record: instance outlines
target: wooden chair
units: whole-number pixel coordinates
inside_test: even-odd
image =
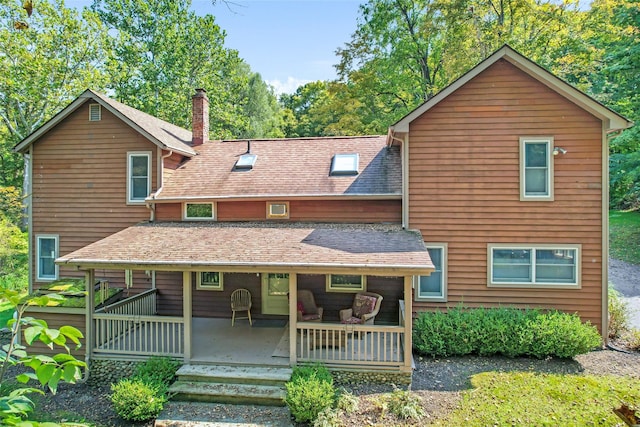
[[[339,312],[341,323],[350,324],[374,324],[375,318],[379,311],[383,297],[377,293],[369,292],[360,292],[355,295],[353,304],[351,308],[344,309]]]
[[[247,311],[247,317],[238,317],[238,319],[248,319],[252,326],[252,321],[250,312],[252,304],[251,300],[251,296],[250,292],[246,289],[236,289],[231,295],[232,322],[232,326],[233,328],[236,317],[236,312],[240,312]]]
[[[304,321],[321,322],[323,314],[323,307],[317,307],[313,293],[309,290],[298,290],[297,297],[298,301],[297,312],[297,321],[299,322]]]

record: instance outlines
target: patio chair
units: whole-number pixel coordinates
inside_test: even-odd
[[[247,311],[247,317],[237,317],[237,319],[248,319],[251,326],[252,324],[251,314],[250,312],[252,304],[251,300],[251,296],[250,292],[246,289],[237,289],[231,293],[231,298],[232,320],[232,328],[235,322],[236,316],[236,312],[242,312]]]
[[[304,321],[321,322],[323,313],[323,307],[317,307],[313,293],[308,290],[299,290],[297,296],[298,300],[297,303],[297,321],[299,322]]]
[[[383,297],[377,293],[369,292],[360,292],[355,295],[353,304],[351,308],[340,310],[340,322],[346,324],[366,324],[370,325],[374,324],[375,318],[379,311]]]

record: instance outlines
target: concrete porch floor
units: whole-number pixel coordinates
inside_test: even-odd
[[[258,327],[254,319],[254,326],[250,326],[248,320],[237,320],[232,328],[230,319],[212,318],[192,318],[192,353],[191,362],[207,364],[237,364],[256,365],[289,366],[289,357],[273,357],[274,352],[287,328],[284,327]]]

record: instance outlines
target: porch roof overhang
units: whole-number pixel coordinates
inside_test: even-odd
[[[101,268],[106,269],[138,269],[168,271],[279,272],[330,273],[349,273],[402,276],[413,275],[427,275],[435,270],[420,232],[411,230],[405,230],[396,225],[371,224],[262,223],[143,223],[128,228],[57,259],[56,263],[81,269]]]

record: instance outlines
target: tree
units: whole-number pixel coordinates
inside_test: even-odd
[[[243,116],[248,118],[248,126],[243,130],[238,130],[237,138],[278,138],[284,136],[280,120],[281,116],[280,107],[274,94],[273,89],[266,84],[259,73],[252,73],[248,83],[246,98],[246,102],[243,107]]]
[[[249,133],[251,128],[261,127],[274,117],[263,117],[260,126],[242,113],[249,102],[251,72],[246,63],[238,57],[237,51],[224,48],[225,33],[219,28],[212,15],[198,16],[190,10],[191,0],[94,0],[92,7],[111,31],[114,56],[108,59],[111,87],[120,101],[167,121],[186,128],[191,127],[191,116],[190,112],[191,98],[195,88],[206,88],[210,102],[210,131],[217,138],[227,138]],[[264,107],[261,112],[267,112],[270,108]]]
[[[99,90],[104,87],[105,79],[101,61],[107,54],[104,43],[105,29],[95,15],[87,11],[81,13],[65,7],[63,0],[39,1],[28,20],[28,27],[16,29],[16,21],[27,21],[27,11],[22,8],[22,2],[11,0],[0,0],[0,171],[0,186],[22,187],[22,157],[11,151],[14,145],[37,129],[88,86]]]

